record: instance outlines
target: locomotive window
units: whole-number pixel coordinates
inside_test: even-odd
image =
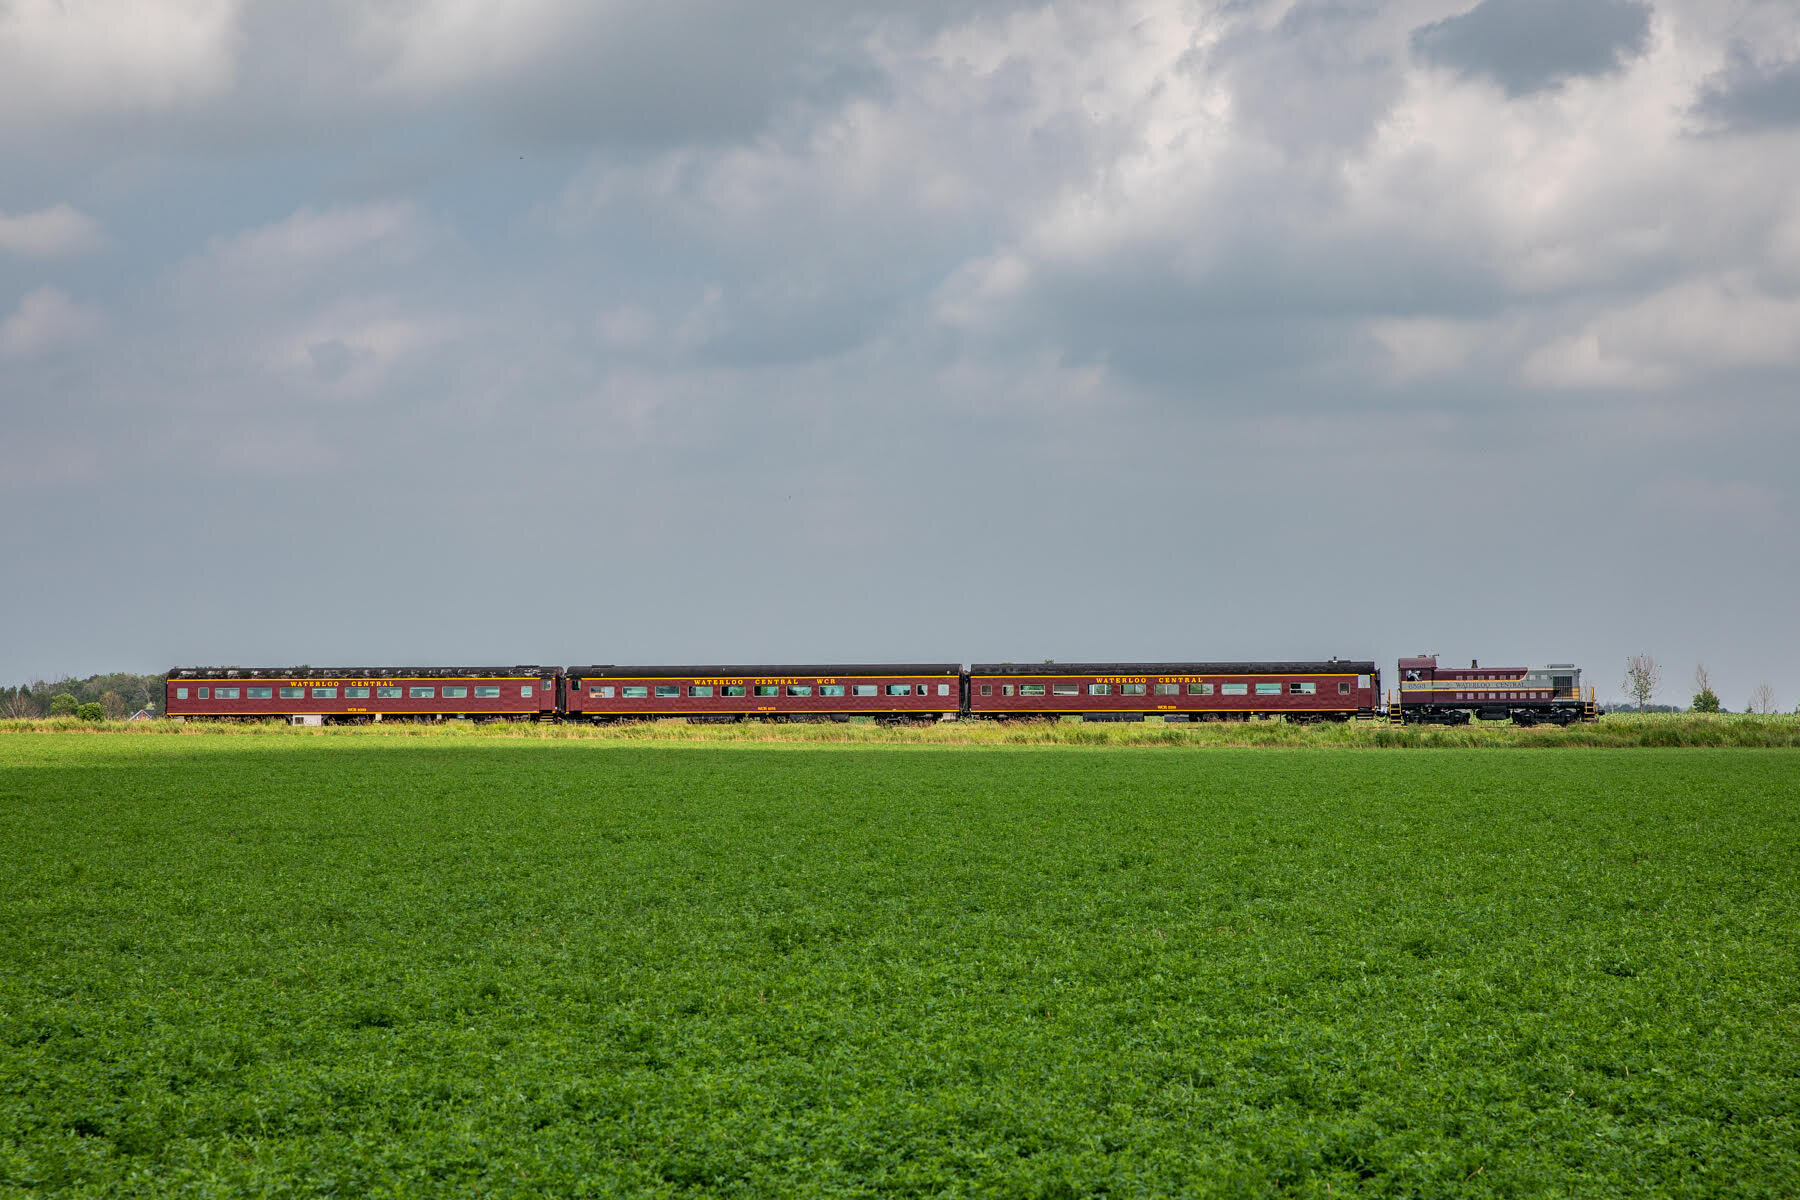
[[[206,699],[210,698],[210,687],[198,687],[198,698],[202,699]]]
[[[1040,697],[1046,695],[1046,685],[1039,683],[1035,684],[1019,684],[1019,694],[1022,696],[1035,696]]]
[[[984,696],[991,696],[993,693],[991,684],[982,684],[980,687],[980,694]]]
[[[304,688],[300,687],[282,687],[280,690],[280,697],[284,699],[297,699],[304,697]]]
[[[711,698],[714,694],[713,686],[709,685],[691,685],[688,689],[688,695],[692,698]]]
[[[1315,682],[1292,682],[1289,689],[1290,694],[1301,695],[1311,695],[1316,694],[1317,688]]]
[[[610,685],[590,686],[588,693],[590,697],[601,698],[612,698],[614,694],[614,687]]]
[[[889,696],[907,696],[911,694],[911,684],[889,684],[886,688],[886,694]]]
[[[1105,696],[1110,694],[1112,687],[1108,684],[1096,683],[1088,685],[1088,694],[1092,696]]]
[[[877,696],[879,693],[878,685],[870,684],[857,684],[852,686],[853,695],[867,697]]]
[[[185,687],[179,687],[175,689],[177,699],[182,699],[184,700],[188,698],[188,689]]]
[[[220,687],[215,690],[215,698],[222,699],[239,699],[239,689],[235,687]]]
[[[349,686],[344,689],[345,698],[367,698],[370,694],[370,689],[366,686]]]
[[[1136,684],[1127,684],[1121,685],[1121,695],[1142,695],[1146,694],[1146,685],[1140,683]]]
[[[1220,685],[1220,693],[1224,695],[1246,695],[1248,691],[1248,685],[1244,683],[1225,683]]]
[[[1340,681],[1337,685],[1339,695],[1346,695],[1350,693],[1351,687],[1347,681]]]
[[[1370,681],[1371,677],[1367,675],[1359,675],[1357,678],[1357,687],[1365,689],[1371,686]]]
[[[779,693],[779,687],[775,685],[755,685],[754,694],[758,697],[776,697]]]
[[[402,687],[389,685],[376,686],[376,694],[378,698],[399,698],[402,694]],[[283,695],[286,695],[287,689],[283,689]]]
[[[1202,683],[1190,682],[1187,686],[1187,695],[1209,695],[1213,694],[1213,685],[1210,683]]]
[[[443,696],[446,698],[466,698],[468,691],[467,686],[461,685],[446,685],[443,689]]]
[[[427,686],[414,686],[409,689],[409,694],[410,698],[434,698],[435,694],[435,687]]]
[[[475,685],[474,690],[474,697],[484,699],[495,699],[500,697],[500,688],[496,685]]]
[[[1015,691],[1014,685],[1010,684],[1002,684],[1002,695],[1009,697],[1014,695]]]
[[[655,694],[657,698],[677,698],[680,694],[680,685],[656,685],[655,690]]]
[[[621,698],[646,698],[648,694],[648,687],[644,685],[625,685],[621,687]]]
[[[786,689],[786,695],[790,697],[808,697],[812,695],[813,690],[811,685],[788,685]]]
[[[1281,683],[1277,682],[1258,682],[1255,686],[1256,695],[1280,695],[1282,690]]]
[[[1059,682],[1052,685],[1052,691],[1054,695],[1063,696],[1079,695],[1079,685],[1072,682]]]
[[[746,693],[745,685],[723,685],[720,689],[721,696],[728,697],[744,697]]]
[[[272,698],[272,688],[268,687],[251,687],[247,689],[248,698],[255,699],[268,699]]]
[[[1179,694],[1179,685],[1171,683],[1159,683],[1155,684],[1155,694],[1161,696],[1173,696]]]
[[[950,685],[943,683],[937,684],[937,694],[940,696],[948,696],[950,693]]]
[[[312,688],[312,698],[333,699],[337,698],[338,690],[335,686],[331,687],[324,687],[316,686]]]
[[[819,693],[822,696],[835,697],[843,697],[846,693],[845,685],[839,684],[823,684],[819,686]]]

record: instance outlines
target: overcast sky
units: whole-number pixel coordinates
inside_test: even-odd
[[[1800,688],[1800,11],[1791,0],[1449,0],[1057,3],[675,0],[308,0],[10,0],[0,23],[0,680],[199,664],[1295,658],[1437,652],[1448,662],[1580,662],[1608,697],[1633,651],[1663,659],[1666,701],[1685,702],[1702,659],[1734,710],[1765,680],[1791,710]]]

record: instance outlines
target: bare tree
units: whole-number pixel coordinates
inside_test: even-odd
[[[13,719],[29,719],[39,715],[37,707],[28,693],[23,689],[7,693],[0,701],[0,718]]]
[[[1772,714],[1775,710],[1775,702],[1774,691],[1768,683],[1764,682],[1758,685],[1752,692],[1746,711],[1750,713],[1761,714]]]
[[[1654,696],[1660,684],[1662,671],[1661,665],[1650,654],[1637,654],[1627,658],[1624,687],[1628,694],[1636,700],[1641,714],[1647,704]]]
[[[109,720],[122,720],[127,714],[127,709],[123,698],[115,691],[110,690],[103,693],[99,700]]]

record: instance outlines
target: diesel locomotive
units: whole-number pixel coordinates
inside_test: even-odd
[[[1510,720],[1517,725],[1564,724],[1595,719],[1598,714],[1592,688],[1583,689],[1580,669],[1571,663],[1555,663],[1542,667],[1483,667],[1473,659],[1468,669],[1439,667],[1436,655],[1421,655],[1399,659],[1398,698],[1392,702],[1392,716],[1405,723],[1466,724],[1473,718],[1484,721]]]

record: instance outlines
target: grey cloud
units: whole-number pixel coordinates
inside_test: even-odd
[[[1348,147],[1362,142],[1393,103],[1403,83],[1392,57],[1374,34],[1381,16],[1379,6],[1342,4],[1331,0],[1304,0],[1287,11],[1271,31],[1251,26],[1225,39],[1209,54],[1189,60],[1188,67],[1197,71],[1221,70],[1232,81],[1235,104],[1256,127],[1278,143],[1293,149],[1310,146]]]
[[[1692,111],[1715,127],[1734,132],[1752,132],[1800,126],[1800,60],[1758,65],[1744,46],[1734,48],[1730,64],[1707,81]]]
[[[1651,7],[1636,0],[1485,0],[1463,14],[1416,28],[1410,38],[1414,52],[1432,64],[1454,69],[1467,76],[1487,75],[1514,97],[1545,89],[1571,77],[1606,75],[1643,52],[1647,44]]]

